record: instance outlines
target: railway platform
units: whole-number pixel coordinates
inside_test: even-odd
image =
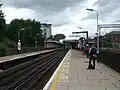
[[[33,52],[21,54],[7,56],[0,57],[0,63],[9,61],[22,58],[32,56],[39,54],[45,53],[50,51],[54,51],[52,50],[45,50],[41,51]],[[55,50],[55,49],[54,48],[54,50]]]
[[[88,60],[80,51],[74,50],[69,50],[68,52],[59,66],[56,70],[53,75],[50,79],[46,85],[43,90],[120,90],[120,73],[117,72],[101,63],[97,63],[96,61],[96,69],[94,70],[89,70],[87,69],[88,65]]]

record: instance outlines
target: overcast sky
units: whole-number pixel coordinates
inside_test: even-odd
[[[9,23],[12,19],[17,18],[29,18],[39,20],[39,21],[53,24],[52,33],[53,34],[62,33],[66,35],[66,36],[70,35],[73,31],[82,31],[82,28],[81,30],[77,27],[81,27],[85,29],[83,30],[87,30],[89,31],[89,35],[92,36],[96,33],[96,13],[94,12],[86,11],[86,8],[92,8],[98,11],[99,13],[99,22],[100,24],[107,23],[117,23],[115,22],[120,20],[120,0],[0,0],[0,3],[4,4],[2,8],[6,16],[6,22]],[[104,33],[109,32],[107,31],[111,29],[105,30],[107,29],[102,29],[102,33]],[[116,22],[118,23],[120,22]]]

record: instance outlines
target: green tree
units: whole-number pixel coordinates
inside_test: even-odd
[[[15,19],[13,20],[12,20],[10,24],[8,26],[8,38],[16,42],[17,44],[18,38],[18,32],[20,32],[20,37],[19,37],[21,41],[23,46],[35,46],[35,42],[37,37],[37,34],[39,34],[39,38],[36,40],[41,43],[38,44],[43,44],[44,42],[42,39],[41,41],[42,35],[41,36],[42,32],[40,29],[40,22],[34,20],[26,19],[28,20],[19,19]]]
[[[67,37],[63,34],[57,34],[54,36],[54,40],[58,41],[62,39],[65,39]]]
[[[9,25],[8,23],[8,29],[7,34],[9,35],[7,35],[10,40],[12,40],[17,43],[18,39],[18,32],[21,26],[21,24],[24,22],[21,20],[15,19],[11,21]],[[21,23],[21,21],[22,21],[22,22]]]
[[[2,10],[0,10],[0,41],[3,41],[5,36],[7,35],[5,35],[6,31],[6,24],[4,16],[4,12],[3,14]]]

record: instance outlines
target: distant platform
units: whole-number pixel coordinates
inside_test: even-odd
[[[31,56],[38,54],[39,54],[43,53],[48,52],[53,50],[43,50],[45,51],[40,51],[28,53],[20,54],[8,56],[0,57],[0,63],[9,61],[17,59],[26,57]],[[55,50],[55,49],[54,48],[54,50]]]

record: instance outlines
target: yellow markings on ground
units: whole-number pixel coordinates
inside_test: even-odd
[[[50,90],[55,90],[58,79],[59,81],[60,75],[64,67],[64,64],[62,64],[54,80],[50,88]]]

